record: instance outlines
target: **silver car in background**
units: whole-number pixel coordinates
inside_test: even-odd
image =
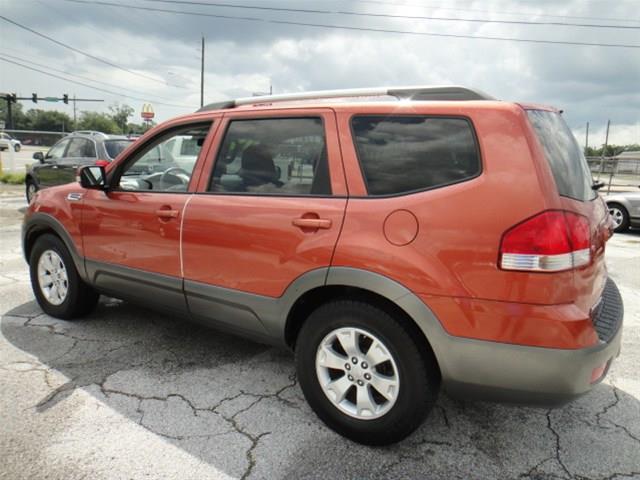
[[[614,222],[615,227],[614,231],[618,233],[626,231],[631,227],[640,228],[640,191],[635,192],[627,192],[611,194],[604,197],[604,199],[607,204],[611,216]]]

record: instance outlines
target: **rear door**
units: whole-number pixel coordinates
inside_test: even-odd
[[[64,157],[58,164],[57,181],[61,184],[75,182],[77,169],[81,166],[92,164],[97,160],[96,144],[94,140],[86,138],[77,137],[71,139],[69,146]]]
[[[329,266],[341,227],[347,200],[334,112],[328,109],[267,112],[234,112],[226,114],[213,150],[209,155],[210,168],[200,181],[198,192],[186,207],[182,235],[182,247],[185,290],[191,314],[202,319],[226,324],[233,329],[267,335],[256,315],[247,312],[248,298],[274,299],[281,296],[292,282],[305,273]]]

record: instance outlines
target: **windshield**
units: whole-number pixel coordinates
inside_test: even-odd
[[[107,140],[104,142],[106,151],[108,155],[111,159],[115,159],[118,154],[119,154],[128,146],[133,142],[133,140],[125,139],[120,139],[118,140]]]
[[[527,110],[528,117],[532,124],[543,147],[548,162],[550,166],[560,195],[582,201],[593,200],[597,195],[592,188],[593,180],[585,158],[571,131],[559,113],[539,110]]]

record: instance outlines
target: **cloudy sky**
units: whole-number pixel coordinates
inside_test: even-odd
[[[640,143],[640,15],[639,0],[244,0],[0,0],[0,92],[14,92],[21,96],[74,94],[78,97],[105,99],[105,103],[82,104],[80,109],[103,110],[116,101],[134,106],[137,118],[144,102],[152,103],[159,121],[197,109],[200,99],[200,36],[206,37],[205,74],[205,103],[268,91],[272,84],[274,93],[322,89],[388,85],[459,84],[481,89],[500,99],[551,104],[564,110],[567,121],[582,144],[587,120],[591,125],[590,145],[602,144],[607,118],[612,122],[610,143]],[[37,107],[72,110],[71,105],[39,103]],[[37,35],[36,31],[72,48],[65,47]],[[25,109],[35,107],[32,102],[24,102]]]

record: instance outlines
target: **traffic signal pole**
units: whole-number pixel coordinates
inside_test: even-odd
[[[39,100],[47,102],[57,102],[61,101],[67,105],[69,102],[69,94],[63,94],[62,97],[53,97],[49,96],[45,97],[39,97],[37,93],[33,93],[31,97],[19,97],[15,94],[8,94],[0,94],[0,98],[3,98],[7,103],[7,129],[9,130],[13,129],[12,104],[17,102],[19,100],[30,100],[34,103],[38,103]],[[74,127],[75,129],[76,115],[76,102],[105,102],[101,99],[75,98],[75,93],[72,99],[74,112]]]

